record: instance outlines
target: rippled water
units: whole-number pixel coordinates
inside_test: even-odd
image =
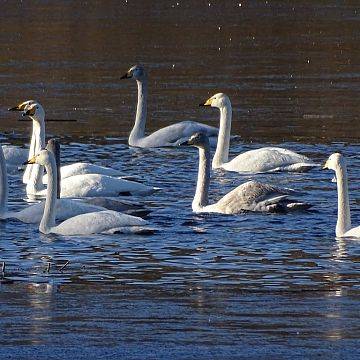
[[[143,62],[150,71],[149,131],[186,118],[217,124],[218,111],[198,109],[196,105],[217,91],[227,92],[234,105],[233,133],[242,136],[231,143],[231,155],[273,143],[301,152],[321,163],[333,151],[341,151],[348,158],[352,217],[355,225],[359,223],[359,112],[358,19],[356,6],[327,6],[296,2],[296,6],[262,2],[242,3],[227,1],[223,5],[210,2],[185,3],[128,1],[105,3],[64,2],[27,2],[14,6],[10,1],[2,4],[0,86],[2,143],[24,144],[30,128],[5,109],[24,99],[37,98],[45,107],[49,119],[76,119],[76,123],[47,123],[48,132],[61,138],[63,162],[83,160],[120,169],[127,175],[139,175],[145,183],[160,187],[162,191],[145,198],[132,198],[153,211],[146,218],[160,230],[149,236],[127,235],[76,237],[47,236],[40,234],[35,226],[12,221],[0,222],[0,261],[5,261],[5,275],[0,283],[1,315],[0,354],[26,358],[35,354],[41,358],[68,356],[146,358],[287,358],[356,358],[358,354],[359,323],[359,241],[335,239],[336,191],[331,172],[317,170],[304,174],[284,174],[258,175],[256,179],[302,191],[302,198],[314,205],[311,211],[288,215],[244,214],[238,216],[196,215],[190,210],[195,188],[198,156],[196,149],[128,149],[125,138],[133,122],[136,88],[132,81],[119,82],[119,77],[135,62]],[[214,201],[231,189],[252,177],[218,171],[212,174],[210,197]],[[10,200],[14,209],[24,206],[24,189],[17,173],[11,177]]]

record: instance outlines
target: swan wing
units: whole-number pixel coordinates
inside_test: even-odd
[[[82,201],[70,199],[58,199],[56,203],[56,220],[62,221],[75,216],[86,213],[106,210],[106,208],[82,202]],[[15,218],[25,223],[40,223],[41,219],[43,215],[45,202],[43,201],[38,203],[31,205],[25,208],[18,212],[12,212],[8,214],[8,217]]]
[[[218,132],[218,129],[214,127],[196,122],[190,121],[183,121],[160,129],[138,141],[138,144],[129,144],[133,146],[146,147],[157,147],[176,146],[182,141],[186,139],[187,140],[190,136],[196,132],[202,132],[209,136],[217,136]]]
[[[237,156],[229,162],[222,166],[224,169],[229,171],[259,173],[262,172],[287,171],[305,171],[320,165],[313,162],[305,156],[296,153],[288,149],[273,147],[265,147],[259,149],[251,150],[243,153]]]
[[[122,194],[145,195],[153,193],[157,189],[140,183],[116,178],[105,175],[97,174],[84,174],[82,175],[77,175],[65,178],[66,179],[61,180],[61,197],[86,197],[109,196],[118,196]],[[41,192],[46,195],[46,190]]]
[[[61,179],[65,179],[65,178],[77,175],[88,174],[100,174],[110,176],[119,176],[121,175],[120,171],[106,167],[96,165],[89,163],[79,162],[72,164],[61,166]],[[43,178],[43,183],[47,184],[47,175],[45,174]]]
[[[3,145],[2,147],[4,154],[5,160],[8,166],[9,165],[18,166],[22,165],[26,160],[27,162],[29,150],[15,146],[7,145]]]
[[[347,231],[342,237],[343,237],[360,238],[360,226],[356,227]]]
[[[109,233],[113,229],[126,228],[134,226],[138,226],[143,227],[148,222],[140,218],[109,210],[79,215],[71,218],[52,228],[50,232],[62,235],[87,235],[101,233]]]
[[[243,184],[242,184],[227,194],[215,204],[210,206],[218,208],[219,212],[227,214],[232,214],[244,211],[271,211],[271,206],[279,203],[289,196],[288,191],[277,188],[267,184],[263,184],[255,181],[249,181]]]

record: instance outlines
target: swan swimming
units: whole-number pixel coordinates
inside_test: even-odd
[[[21,165],[28,159],[29,151],[28,149],[17,147],[19,146],[6,145],[2,145],[3,152],[4,154],[5,160],[9,168],[13,167],[16,168]],[[29,104],[33,103],[34,101],[33,100],[29,100],[15,107],[7,109],[10,111],[24,111],[25,107]]]
[[[208,205],[208,193],[210,181],[210,146],[208,137],[200,133],[196,133],[187,141],[180,145],[185,145],[196,146],[199,150],[199,166],[197,183],[195,195],[192,204],[193,211],[197,213],[204,212],[210,212],[228,214],[236,214],[245,211],[274,212],[286,212],[296,210],[304,210],[310,208],[310,204],[299,202],[289,199],[290,191],[281,189],[254,181],[249,181],[240,185],[222,197],[219,201],[214,204]]]
[[[228,160],[229,154],[230,134],[231,130],[232,110],[231,103],[229,97],[222,93],[217,93],[211,97],[199,106],[209,106],[218,108],[220,111],[220,123],[219,132],[216,150],[212,163],[212,168],[216,169],[220,168],[229,171],[244,173],[257,173],[281,171],[307,171],[319,165],[314,163],[307,157],[286,149],[277,147],[268,147],[247,151],[237,156],[233,160]]]
[[[333,153],[328,159],[324,165],[322,169],[330,169],[335,171],[336,181],[337,185],[338,199],[338,215],[336,227],[336,237],[351,237],[360,238],[360,226],[351,229],[351,220],[349,200],[348,189],[348,181],[346,161],[344,157],[339,153]]]
[[[162,128],[147,136],[145,136],[145,127],[147,112],[147,103],[148,83],[147,74],[144,68],[139,65],[135,65],[128,70],[126,74],[121,77],[121,79],[128,79],[133,78],[136,80],[138,88],[138,98],[135,122],[134,126],[129,136],[128,143],[130,146],[143,148],[176,146],[181,142],[189,138],[194,132],[202,132],[209,136],[217,137],[218,133],[218,129],[217,128],[196,122],[190,121],[184,121]]]
[[[33,100],[28,100],[8,110],[10,111],[22,111],[24,116],[29,116],[33,122],[33,128],[30,147],[27,157],[21,164],[28,159],[32,158],[36,154],[43,148],[45,147],[45,112],[41,104]],[[64,179],[76,175],[93,173],[106,175],[109,176],[119,176],[121,175],[120,171],[102,166],[92,164],[83,162],[78,162],[72,164],[61,166],[61,178]],[[31,177],[31,173],[35,171],[40,171],[38,169],[43,167],[33,166],[27,166],[23,178],[23,183],[28,183]],[[46,183],[46,174],[43,179],[43,182]],[[23,151],[27,149],[19,149]],[[23,156],[22,151],[21,154]]]
[[[48,175],[48,185],[45,203],[45,209],[39,227],[39,231],[45,234],[52,233],[62,235],[87,235],[101,233],[113,233],[118,232],[135,233],[149,230],[144,226],[149,223],[141,218],[120,213],[115,211],[109,210],[88,213],[75,216],[68,219],[58,225],[55,225],[56,205],[57,200],[56,195],[57,183],[56,168],[56,164],[54,156],[49,150],[43,150],[27,162],[30,164],[38,164],[44,166]]]
[[[107,175],[95,173],[82,173],[67,177],[61,179],[61,197],[87,197],[104,196],[135,195],[146,195],[152,193],[157,189],[137,182],[112,177]],[[39,103],[32,101],[28,101],[25,105],[21,104],[17,107],[23,110],[25,115],[30,116],[33,121],[34,130],[30,147],[29,155],[39,152],[45,147],[45,113],[42,107]],[[28,165],[23,176],[23,182],[26,183],[26,192],[28,196],[46,196],[46,191],[43,180],[43,166],[36,164],[34,165]],[[97,169],[101,170],[106,168],[88,164],[87,169],[93,170]],[[83,163],[71,164],[84,172],[84,168]],[[63,173],[61,166],[61,178]]]
[[[19,211],[7,212],[8,194],[8,180],[4,155],[1,146],[0,148],[0,219],[8,219],[13,218],[21,221],[25,223],[39,223],[42,217],[44,209],[44,202],[33,204]],[[83,213],[101,211],[106,210],[106,208],[99,206],[82,202],[77,200],[67,199],[59,199],[56,204],[56,218],[61,221],[66,219]]]

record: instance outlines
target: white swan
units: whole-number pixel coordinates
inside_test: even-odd
[[[61,197],[85,197],[104,196],[135,195],[146,195],[152,193],[157,189],[137,182],[116,178],[106,175],[96,173],[81,173],[83,174],[61,178]],[[45,123],[44,121],[45,113],[42,107],[39,103],[32,101],[28,101],[24,107],[23,103],[17,107],[24,110],[24,115],[30,116],[33,121],[34,130],[29,153],[34,155],[39,152],[45,147]],[[22,181],[27,183],[26,188],[27,195],[32,196],[46,196],[46,191],[43,179],[43,166],[37,164],[33,165],[28,165]],[[101,171],[105,168],[107,172],[110,169],[90,164],[86,168],[86,169],[95,171],[97,169]],[[73,165],[83,172],[86,170],[82,163]],[[45,182],[47,182],[47,178],[44,178]],[[61,177],[63,172],[61,169]]]
[[[339,153],[335,153],[330,156],[322,168],[326,169],[330,169],[335,171],[336,181],[337,185],[338,199],[338,215],[336,227],[336,237],[351,237],[360,238],[360,226],[351,229],[351,219],[349,202],[348,187],[348,180],[346,162],[344,157]]]
[[[138,88],[138,98],[135,123],[128,140],[130,146],[143,148],[175,146],[187,139],[195,132],[202,132],[209,136],[217,137],[218,129],[201,123],[190,121],[184,121],[162,128],[147,136],[145,136],[145,127],[147,112],[147,103],[148,83],[146,71],[142,66],[137,65],[130,68],[125,75],[120,78],[125,79],[133,78],[136,80]]]
[[[33,204],[19,211],[13,211],[11,212],[7,211],[8,197],[8,181],[5,160],[1,146],[0,149],[0,219],[8,219],[13,218],[21,221],[25,223],[39,223],[42,217],[44,209],[44,202]],[[61,221],[80,214],[106,210],[106,208],[99,206],[82,202],[77,200],[65,199],[59,199],[56,204],[56,216],[57,220]]]
[[[33,100],[29,100],[9,109],[9,111],[22,111],[23,115],[27,115],[33,120],[33,128],[30,147],[27,159],[31,158],[43,148],[45,147],[45,112],[41,104]],[[106,175],[109,176],[119,176],[121,175],[120,171],[113,169],[84,162],[72,163],[74,164],[65,165],[61,167],[61,178],[64,179],[76,175],[93,173]],[[43,172],[42,167],[31,165],[33,166],[28,165],[23,176],[23,182],[28,183],[34,172],[39,172],[39,177]],[[44,188],[38,181],[38,188],[34,190],[36,192]],[[43,183],[47,182],[46,174],[43,179]]]
[[[82,175],[75,175],[61,180],[61,186],[60,197],[93,197],[104,196],[108,197],[126,195],[124,196],[133,195],[149,195],[159,189],[132,181],[121,179],[99,174],[84,174]],[[46,189],[35,193],[39,196],[42,196],[46,195]]]
[[[57,182],[55,157],[49,150],[43,150],[27,162],[31,164],[36,163],[45,167],[48,177],[48,187],[46,197],[44,213],[39,226],[39,231],[45,234],[53,233],[63,235],[86,235],[100,233],[131,232],[141,232],[145,230],[144,226],[148,224],[144,219],[120,213],[110,210],[96,212],[79,215],[68,219],[58,225],[55,225],[56,204],[57,200],[56,196]]]
[[[21,165],[28,159],[29,151],[28,149],[22,148],[16,146],[8,145],[3,145],[2,147],[4,154],[5,159],[8,166],[8,167],[12,167],[16,168]],[[25,107],[30,104],[34,102],[33,100],[29,100],[20,104],[15,107],[7,109],[10,111],[24,111]]]
[[[4,155],[5,160],[8,167],[12,167],[16,168],[22,164],[28,159],[28,155],[29,151],[28,149],[17,147],[19,146],[7,145],[2,145],[2,148]]]
[[[195,195],[192,204],[193,211],[197,213],[204,212],[211,212],[227,214],[235,214],[246,211],[275,212],[287,212],[287,211],[308,209],[311,205],[306,203],[297,202],[289,199],[290,191],[281,189],[265,184],[253,181],[249,181],[237,187],[227,194],[214,204],[208,205],[208,192],[210,180],[210,147],[209,140],[204,134],[196,133],[187,141],[180,145],[191,145],[199,148],[199,166],[197,183]]]
[[[216,150],[212,163],[212,169],[220,168],[229,171],[245,173],[256,173],[280,171],[306,171],[319,165],[314,163],[305,156],[296,153],[287,149],[275,147],[268,147],[247,151],[237,156],[230,161],[228,161],[232,114],[232,109],[230,100],[226,94],[218,93],[208,99],[204,104],[200,104],[200,106],[209,106],[219,108],[220,112],[220,122],[219,133]]]

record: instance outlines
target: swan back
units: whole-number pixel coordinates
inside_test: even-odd
[[[148,222],[144,219],[110,210],[93,213],[84,214],[73,217],[52,228],[50,232],[63,235],[87,235],[99,233],[108,232],[112,229],[116,229],[125,227],[140,226],[146,225]]]

